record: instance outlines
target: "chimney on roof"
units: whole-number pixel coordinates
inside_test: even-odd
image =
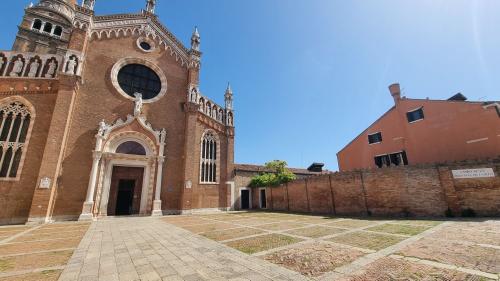
[[[312,163],[308,168],[307,170],[311,172],[322,172],[323,170],[324,164],[322,163]]]
[[[401,98],[401,94],[400,85],[399,83],[395,83],[391,85],[390,84],[389,89],[390,93],[394,100],[395,104],[399,104],[398,103]]]

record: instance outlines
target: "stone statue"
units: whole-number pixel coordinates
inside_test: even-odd
[[[190,99],[191,102],[196,103],[197,101],[197,93],[196,88],[193,88],[191,92]]]
[[[99,121],[99,125],[98,134],[100,136],[104,136],[104,135],[106,132],[108,127],[103,119],[100,123]]]
[[[134,96],[135,97],[134,100],[135,104],[134,111],[134,116],[139,116],[141,114],[142,110],[143,103],[142,94],[138,93],[135,93]]]
[[[155,13],[156,0],[147,0],[146,7],[146,11],[153,14]]]
[[[20,76],[24,66],[24,64],[21,59],[22,58],[18,58],[14,63],[13,68],[9,76]]]
[[[86,8],[90,10],[93,10],[94,9],[95,1],[96,0],[84,0],[82,5],[85,9]]]
[[[192,35],[191,40],[191,49],[196,51],[200,51],[201,38],[197,28],[196,26],[195,29]]]
[[[30,70],[28,74],[28,77],[36,77],[37,75],[38,70],[40,65],[37,60],[35,60],[31,63],[30,68]]]
[[[75,70],[77,63],[76,59],[73,57],[68,61],[67,65],[67,69],[66,74],[69,74],[73,75],[75,74]]]
[[[166,130],[164,129],[162,129],[160,133],[160,141],[161,143],[165,143],[166,137]]]
[[[228,114],[227,120],[228,118],[227,122],[228,124],[226,125],[231,126],[233,125],[233,119],[232,114]]]
[[[51,62],[50,60],[48,71],[47,69],[47,73],[44,74],[44,77],[48,77],[46,76],[53,78],[55,74],[56,68],[56,63],[52,60]]]

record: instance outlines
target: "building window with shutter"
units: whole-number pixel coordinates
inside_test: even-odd
[[[32,114],[26,106],[18,101],[5,104],[0,104],[0,180],[16,180],[20,175],[20,170],[26,151],[26,144],[29,139],[30,129],[33,121],[32,118]]]
[[[211,131],[207,131],[203,136],[201,143],[200,180],[201,183],[218,183],[218,176],[217,172],[219,155],[218,152],[218,139],[216,134]]]

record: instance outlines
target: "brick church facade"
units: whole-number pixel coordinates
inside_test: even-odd
[[[95,0],[86,0],[80,5],[74,0],[41,0],[38,4],[27,7],[11,51],[0,51],[0,223],[47,222],[54,220],[79,219],[83,220],[112,215],[155,215],[189,212],[197,210],[224,210],[230,207],[234,153],[234,126],[233,97],[230,86],[225,90],[225,106],[220,106],[201,94],[199,87],[199,73],[201,63],[200,36],[196,28],[192,36],[190,48],[186,47],[160,22],[154,13],[156,0],[148,0],[145,8],[141,13],[98,16],[94,15]]]

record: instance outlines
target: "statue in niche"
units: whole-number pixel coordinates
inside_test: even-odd
[[[100,136],[104,136],[104,135],[106,132],[108,128],[108,127],[103,119],[100,123],[99,121],[99,125],[98,134]]]
[[[38,69],[40,65],[37,60],[35,60],[31,63],[30,68],[30,70],[28,74],[28,77],[32,77],[32,78],[37,76]]]
[[[190,99],[191,102],[196,103],[197,97],[197,92],[195,88],[193,88],[191,92]]]
[[[227,120],[228,118],[227,122],[229,126],[232,126],[233,122],[232,114],[228,114]]]
[[[9,76],[20,76],[24,66],[24,64],[21,59],[22,58],[18,58],[14,63],[13,68]]]
[[[142,111],[143,103],[142,94],[138,93],[135,93],[134,96],[135,97],[134,100],[135,105],[134,110],[134,116],[136,116],[136,117],[140,115]]]
[[[47,69],[47,73],[44,74],[44,77],[48,77],[46,76],[53,78],[55,74],[56,68],[56,63],[52,60],[51,62],[50,60],[48,71]]]
[[[77,66],[77,62],[75,58],[76,57],[71,57],[67,64],[67,69],[66,74],[69,74],[73,75],[75,74],[76,64]]]

